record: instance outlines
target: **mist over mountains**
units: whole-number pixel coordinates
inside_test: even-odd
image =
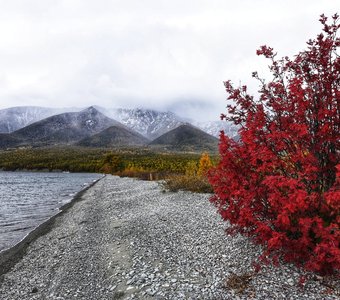
[[[114,108],[109,109],[96,106],[92,106],[86,109],[33,107],[27,107],[16,107],[0,110],[0,148],[7,148],[25,146],[78,145],[90,147],[101,147],[155,145],[160,145],[152,142],[160,138],[161,145],[167,145],[169,149],[177,149],[216,148],[218,136],[221,130],[233,138],[237,133],[237,127],[224,121],[202,122],[182,118],[171,112],[163,112],[139,108],[132,109]],[[176,129],[175,134],[166,134]]]
[[[72,112],[55,115],[33,123],[12,133],[10,135],[19,140],[24,144],[39,146],[65,144],[71,144],[89,136],[96,134],[113,125],[123,126],[122,124],[104,115],[94,108],[90,107],[79,112]]]
[[[69,112],[73,112],[80,111],[80,109],[72,108],[52,108],[32,106],[22,106],[18,107],[14,107],[0,110],[0,133],[10,133],[33,123],[41,120],[48,117],[62,113]]]

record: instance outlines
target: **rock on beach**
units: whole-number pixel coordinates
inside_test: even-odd
[[[172,193],[163,191],[158,182],[147,182],[134,179],[106,176],[89,189],[63,213],[57,216],[49,230],[32,241],[27,247],[24,254],[9,271],[0,277],[0,299],[8,300],[41,299],[339,299],[339,281],[335,279],[326,282],[324,278],[316,277],[312,274],[307,274],[291,265],[283,264],[277,268],[269,266],[263,267],[258,273],[254,272],[253,263],[257,261],[261,249],[242,236],[226,236],[225,231],[228,224],[222,222],[214,207],[209,202],[210,195],[196,194],[185,192]],[[307,281],[302,285],[298,284],[301,276],[307,276]]]

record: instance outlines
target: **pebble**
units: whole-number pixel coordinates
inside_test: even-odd
[[[333,291],[326,287],[314,275],[306,273],[289,264],[283,264],[278,267],[264,266],[258,273],[254,272],[253,265],[261,254],[261,247],[255,245],[248,239],[240,235],[228,236],[224,233],[229,224],[222,221],[216,210],[209,202],[209,195],[180,192],[176,193],[164,192],[157,182],[148,182],[127,178],[106,176],[85,193],[81,201],[77,202],[66,212],[57,218],[53,229],[33,242],[28,248],[25,256],[4,276],[0,286],[0,300],[61,299],[67,300],[76,299],[202,299],[206,300],[225,299],[291,299],[330,300],[339,299],[340,280],[332,279]],[[231,276],[239,276],[251,273],[250,281],[242,288],[226,283]],[[302,288],[297,285],[298,278],[302,275],[309,279]],[[61,236],[66,236],[69,232],[75,232],[71,239],[57,239]]]

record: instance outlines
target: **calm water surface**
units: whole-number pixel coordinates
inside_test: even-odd
[[[94,181],[102,177],[100,174],[80,173],[49,173],[27,172],[0,172],[0,251],[8,248],[14,245],[24,238],[26,235],[40,224],[57,213],[60,207],[71,200],[77,192],[83,189]]]

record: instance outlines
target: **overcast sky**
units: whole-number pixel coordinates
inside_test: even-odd
[[[230,79],[237,84],[248,84],[255,92],[257,83],[250,77],[254,70],[265,73],[267,61],[255,54],[257,48],[264,44],[274,47],[279,56],[291,56],[304,49],[307,40],[316,36],[322,29],[318,20],[321,12],[329,16],[339,11],[339,0],[149,0],[0,0],[0,108],[28,105],[55,107],[84,107],[95,104],[107,107],[143,107],[161,110],[172,110],[183,116],[201,118],[218,119],[226,104],[223,81]]]

